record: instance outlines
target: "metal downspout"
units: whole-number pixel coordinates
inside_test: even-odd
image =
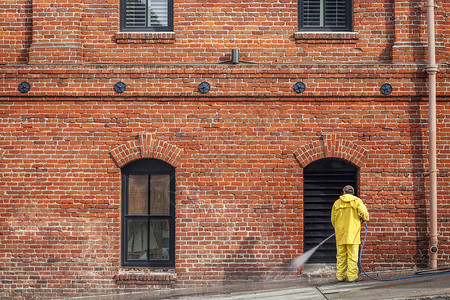
[[[428,39],[428,64],[426,70],[428,74],[428,78],[429,116],[429,155],[430,189],[430,269],[437,269],[438,232],[437,223],[437,182],[436,143],[436,74],[438,70],[435,57],[435,46],[434,7],[434,0],[427,0],[427,17]]]

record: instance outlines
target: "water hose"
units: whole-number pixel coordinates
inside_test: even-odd
[[[363,243],[362,243],[360,252],[359,257],[359,265],[361,270],[365,275],[371,279],[379,281],[391,281],[407,279],[412,278],[430,276],[450,273],[450,268],[443,269],[443,271],[429,273],[423,274],[418,274],[410,276],[396,278],[386,279],[375,278],[371,276],[366,273],[362,266],[361,259],[362,253],[367,236],[368,229],[367,228],[367,224],[368,223],[364,222],[365,226],[365,233]],[[445,270],[449,270],[449,271],[445,271]]]

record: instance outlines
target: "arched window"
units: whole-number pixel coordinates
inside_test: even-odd
[[[166,162],[156,159],[140,159],[130,163],[122,168],[122,264],[136,266],[174,266],[175,246],[175,168]]]
[[[352,185],[355,189],[355,195],[358,191],[358,168],[354,165],[345,160],[333,158],[326,158],[312,162],[304,168],[304,236],[304,252],[314,247],[334,232],[331,222],[331,210],[334,203],[340,196],[345,185]],[[310,263],[336,263],[336,250],[335,239],[333,238],[320,247],[308,261]]]

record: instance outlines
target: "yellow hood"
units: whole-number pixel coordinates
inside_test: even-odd
[[[335,202],[332,209],[331,218],[332,225],[335,229],[337,245],[348,244],[360,244],[360,232],[361,226],[360,219],[367,221],[369,220],[369,215],[366,207],[363,203],[361,199],[350,194],[344,194]]]

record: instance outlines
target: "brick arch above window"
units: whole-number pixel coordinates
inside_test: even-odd
[[[363,165],[368,153],[368,150],[345,139],[336,134],[325,134],[318,140],[310,143],[294,151],[295,156],[300,165],[304,168],[310,163],[319,159],[331,157],[344,159],[352,163],[357,166]]]
[[[132,161],[143,158],[154,158],[159,159],[168,163],[175,167],[179,166],[181,164],[180,160],[183,150],[169,143],[170,142],[155,139],[155,134],[139,134],[135,140],[127,142],[112,149],[110,153],[116,164],[120,168]]]

